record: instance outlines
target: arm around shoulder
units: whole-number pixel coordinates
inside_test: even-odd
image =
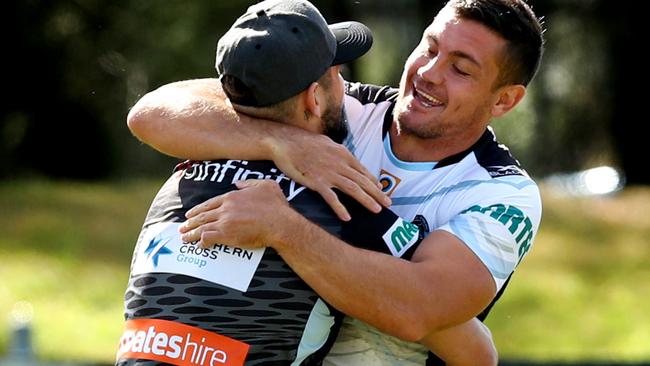
[[[171,83],[163,86],[143,96],[133,107],[127,116],[127,124],[132,133],[144,143],[165,154],[176,157],[197,160],[207,160],[225,158],[236,158],[261,159],[270,153],[262,150],[265,144],[250,144],[256,134],[261,138],[265,135],[251,127],[242,125],[242,120],[251,119],[236,113],[222,89],[218,79],[196,79]],[[260,122],[260,130],[264,126]]]

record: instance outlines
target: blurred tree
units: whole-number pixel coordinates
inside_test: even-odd
[[[612,73],[610,98],[602,101],[611,105],[612,115],[610,122],[610,129],[621,166],[625,172],[629,183],[642,184],[650,184],[650,171],[645,165],[648,152],[642,126],[647,120],[646,107],[643,101],[645,93],[644,88],[648,79],[645,69],[647,68],[647,58],[641,55],[645,53],[643,44],[647,44],[645,24],[645,13],[636,7],[641,5],[636,3],[625,4],[608,1],[602,1],[598,14],[609,37],[611,61],[610,69]]]
[[[253,0],[214,1],[144,0],[133,2],[103,2],[95,0],[63,0],[55,2],[26,0],[8,3],[10,16],[2,25],[10,51],[5,59],[5,78],[9,87],[0,112],[0,163],[5,167],[0,176],[37,175],[77,178],[97,178],[167,173],[172,160],[140,145],[125,128],[125,118],[131,105],[146,92],[174,80],[215,76],[214,57],[216,40]],[[507,119],[494,123],[499,135],[537,176],[603,164],[616,164],[624,168],[630,182],[650,183],[649,173],[636,160],[644,154],[641,134],[635,122],[640,115],[641,93],[637,92],[641,59],[628,50],[631,45],[641,44],[632,37],[641,34],[639,12],[605,0],[530,0],[537,13],[545,16],[548,27],[547,50],[540,74],[531,86],[528,101]],[[376,36],[372,51],[346,74],[349,79],[397,86],[405,59],[419,41],[422,32],[445,1],[405,0],[313,0],[331,22],[356,19],[368,24]]]
[[[79,52],[74,43],[65,44],[65,38],[74,37],[80,33],[84,24],[75,16],[73,7],[69,12],[63,10],[68,4],[34,1],[8,3],[11,15],[2,23],[6,28],[3,33],[7,35],[11,57],[5,58],[7,72],[5,76],[9,89],[4,98],[6,103],[1,112],[2,163],[5,168],[0,175],[12,176],[18,173],[34,173],[75,178],[104,176],[111,163],[108,131],[103,126],[96,123],[97,113],[74,93],[80,92],[67,83],[65,69],[71,67],[67,62],[69,52]],[[91,76],[79,73],[79,79]]]

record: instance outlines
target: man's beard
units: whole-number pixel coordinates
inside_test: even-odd
[[[334,103],[330,103],[328,107],[324,112],[321,118],[322,120],[323,133],[337,143],[342,143],[347,136],[348,132],[346,123],[343,120],[343,110],[342,105]]]

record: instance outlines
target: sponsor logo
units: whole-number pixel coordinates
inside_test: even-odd
[[[398,257],[403,255],[410,247],[418,241],[419,237],[419,228],[414,224],[399,218],[395,222],[382,237],[393,255]]]
[[[290,179],[276,168],[271,168],[266,171],[260,171],[249,169],[248,166],[249,162],[245,160],[228,160],[226,161],[210,161],[192,162],[182,166],[183,170],[183,179],[199,182],[207,181],[220,183],[225,182],[233,184],[239,181],[250,179],[266,179],[273,180],[280,184],[289,202],[307,188]]]
[[[498,177],[514,175],[525,175],[524,171],[519,167],[515,165],[509,165],[507,166],[492,166],[486,167],[488,174],[492,177]]]
[[[134,258],[131,270],[132,274],[138,274],[155,272],[164,273],[177,273],[195,277],[242,291],[246,291],[266,249],[251,250],[219,244],[206,248],[198,246],[196,242],[183,242],[178,231],[180,223],[174,222],[155,223],[141,232],[138,245],[137,254]]]
[[[460,213],[477,212],[488,215],[506,226],[509,232],[514,236],[516,241],[519,245],[518,255],[520,261],[529,250],[531,246],[534,235],[532,221],[518,208],[514,206],[501,204],[496,204],[485,207],[474,205]]]
[[[420,229],[419,238],[420,240],[424,239],[425,235],[430,232],[430,228],[428,222],[424,216],[420,214],[419,214],[417,215],[416,215],[412,222]]]
[[[201,365],[216,366],[214,365],[242,366],[249,349],[249,345],[234,339],[180,323],[156,319],[134,319],[126,322],[124,332],[121,338],[117,355],[117,359],[134,358],[152,360],[178,365],[196,366]]]
[[[163,242],[163,239],[161,235],[158,235],[150,240],[148,247],[146,248],[144,252],[152,261],[154,265],[154,268],[158,266],[159,259],[160,255],[172,254],[173,252],[169,249],[166,246],[169,241],[169,239]]]
[[[398,185],[401,183],[401,179],[394,175],[382,169],[380,173],[379,180],[382,186],[382,191],[390,196]]]

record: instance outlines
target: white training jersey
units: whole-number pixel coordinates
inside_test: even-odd
[[[501,295],[510,276],[531,247],[541,219],[541,201],[537,185],[519,165],[505,146],[498,143],[491,129],[486,130],[482,137],[468,150],[437,162],[407,162],[399,160],[392,152],[389,132],[397,90],[386,87],[381,87],[358,84],[346,84],[345,110],[350,134],[344,143],[370,172],[377,176],[394,203],[391,209],[403,218],[411,221],[427,231],[444,230],[461,239],[487,267],[496,283],[498,294],[494,301]],[[384,334],[360,321],[347,317],[336,342],[326,361],[325,365],[434,365],[436,358],[421,345],[405,342]],[[395,246],[406,242],[409,238],[395,236]],[[492,304],[479,316],[482,321]]]

